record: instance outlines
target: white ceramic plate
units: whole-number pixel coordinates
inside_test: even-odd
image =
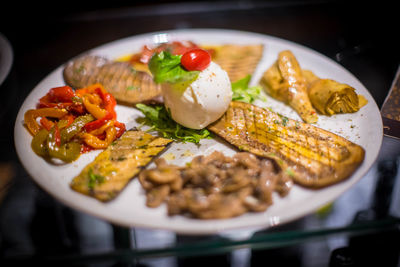
[[[131,182],[116,199],[108,203],[104,203],[71,190],[69,184],[73,177],[79,174],[85,165],[92,161],[99,151],[83,155],[75,163],[63,165],[51,165],[34,153],[30,146],[32,138],[23,125],[23,116],[26,110],[34,108],[39,98],[47,93],[50,88],[65,84],[62,77],[63,65],[56,69],[37,85],[24,102],[16,119],[15,132],[15,140],[17,152],[25,168],[37,183],[54,197],[69,206],[116,224],[129,227],[140,227],[169,230],[184,234],[208,234],[241,228],[265,228],[291,221],[306,215],[331,202],[362,178],[376,159],[382,142],[382,124],[378,107],[367,89],[348,71],[330,59],[310,49],[288,41],[264,35],[246,32],[228,30],[193,29],[144,34],[116,41],[88,51],[88,53],[101,55],[114,59],[140,50],[142,45],[174,40],[190,40],[203,45],[230,43],[239,44],[257,44],[261,43],[265,45],[264,56],[253,76],[252,83],[256,84],[264,71],[275,61],[279,52],[286,49],[290,49],[295,54],[302,68],[309,69],[322,78],[330,78],[353,86],[359,94],[364,95],[369,102],[358,113],[340,115],[329,117],[319,116],[318,126],[336,133],[362,146],[366,151],[366,156],[362,165],[348,180],[321,190],[309,190],[295,185],[289,194],[284,199],[274,194],[274,203],[267,211],[260,213],[248,213],[236,218],[220,220],[203,220],[191,219],[181,216],[168,217],[165,205],[155,209],[146,207],[144,191],[136,178]],[[175,143],[162,154],[169,162],[182,165],[196,155],[209,154],[215,150],[223,151],[227,155],[231,155],[235,152],[223,143],[212,140],[203,140],[200,147],[190,144]],[[289,107],[268,97],[266,102],[257,101],[257,105],[270,107],[275,111],[294,119],[299,119],[296,113]],[[135,125],[135,118],[141,115],[136,109],[124,106],[117,106],[118,119],[130,127]]]

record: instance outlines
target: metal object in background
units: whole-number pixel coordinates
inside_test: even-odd
[[[399,66],[390,90],[388,96],[387,96],[381,109],[381,113],[384,127],[384,134],[391,137],[400,138],[400,66]]]

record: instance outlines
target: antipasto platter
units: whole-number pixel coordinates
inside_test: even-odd
[[[382,142],[382,124],[378,107],[367,89],[348,71],[330,59],[306,47],[271,36],[232,30],[191,29],[150,33],[126,38],[95,48],[80,55],[53,71],[34,88],[21,107],[15,123],[15,145],[22,164],[38,185],[64,204],[119,225],[169,230],[185,234],[209,234],[241,228],[254,227],[266,228],[302,217],[333,201],[363,177],[376,159]]]

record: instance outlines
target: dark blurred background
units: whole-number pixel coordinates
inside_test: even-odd
[[[399,13],[395,1],[308,1],[304,0],[232,1],[87,1],[69,0],[65,1],[2,1],[0,12],[0,31],[12,45],[14,60],[10,74],[1,86],[0,109],[0,150],[0,261],[11,255],[35,256],[61,255],[68,252],[90,251],[111,227],[105,223],[90,219],[63,206],[36,186],[21,166],[15,153],[13,135],[13,129],[16,115],[27,94],[54,69],[78,54],[102,44],[129,36],[154,31],[189,28],[214,28],[242,30],[266,34],[296,42],[322,53],[346,68],[358,78],[372,94],[380,108],[383,103],[400,62],[398,39]],[[348,250],[335,256],[344,260],[341,265],[334,265],[330,259],[332,251],[320,249],[325,246],[319,243],[312,249],[318,253],[310,254],[308,263],[299,260],[299,247],[282,250],[263,251],[253,254],[253,261],[234,266],[264,266],[268,263],[283,266],[327,266],[368,266],[355,264]],[[365,253],[363,262],[371,262],[375,266],[393,266],[397,263],[392,254],[383,259],[383,245],[399,235],[396,231],[392,236],[367,238],[360,241],[375,249],[375,253]],[[229,266],[233,263],[225,257],[203,258],[177,262],[182,266],[210,265]],[[89,228],[101,225],[99,232],[90,237],[87,242],[80,236],[85,230],[73,228],[71,222],[77,219]],[[397,165],[392,162],[387,164],[382,173],[395,176]],[[287,229],[302,229],[304,220],[290,225]],[[126,234],[126,229],[114,228],[114,240],[121,232]],[[21,262],[7,261],[15,265]]]
[[[52,2],[46,5],[40,1],[30,1],[26,3],[7,1],[11,7],[1,8],[0,31],[9,38],[15,51],[16,66],[28,71],[23,74],[25,82],[30,82],[30,77],[45,74],[70,58],[88,49],[113,40],[145,32],[181,28],[228,28],[263,33],[297,42],[316,50],[338,61],[361,79],[365,71],[371,71],[371,75],[377,73],[385,79],[372,83],[371,90],[377,91],[374,87],[388,88],[399,60],[399,54],[396,50],[397,44],[395,40],[398,14],[393,1],[325,1],[319,0],[309,1],[305,0],[233,1],[123,1],[119,0],[94,2],[73,0],[64,2]],[[381,105],[385,96],[384,89],[381,93],[376,93],[376,102]],[[363,73],[359,73],[358,65],[370,64],[371,68],[362,69]],[[348,63],[356,58],[358,63],[354,66]]]

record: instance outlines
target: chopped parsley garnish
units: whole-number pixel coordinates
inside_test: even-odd
[[[84,65],[81,65],[77,68],[75,68],[75,72],[79,74],[83,72],[84,70],[85,72],[85,68]]]
[[[286,126],[289,120],[288,117],[278,114],[278,115],[281,119],[282,121],[282,125],[285,126]]]
[[[169,138],[178,141],[186,142],[199,143],[201,139],[207,139],[211,138],[211,133],[207,129],[203,129],[197,130],[188,128],[181,125],[174,121],[167,110],[163,105],[159,105],[151,106],[143,104],[137,104],[136,108],[140,110],[145,116],[143,119],[143,123],[151,127],[148,131],[154,130],[158,132],[165,138]]]
[[[287,168],[286,170],[286,174],[290,176],[290,177],[294,177],[295,175],[294,171],[290,168]]]
[[[95,185],[98,184],[103,183],[105,181],[105,177],[101,175],[95,174],[91,168],[88,173],[88,178],[89,178],[88,182],[88,186],[90,189],[94,189]]]
[[[136,86],[130,85],[132,86],[129,86],[125,89],[129,91],[132,90],[136,90],[139,88]]]

